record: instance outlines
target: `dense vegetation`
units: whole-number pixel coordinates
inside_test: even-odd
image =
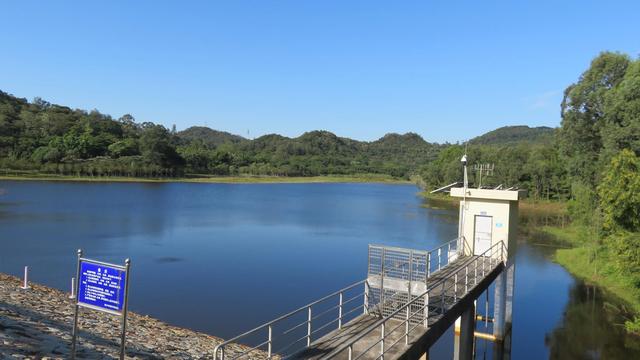
[[[345,175],[362,174],[387,174],[395,177],[408,178],[419,164],[434,159],[440,146],[426,142],[420,136],[411,133],[402,135],[389,134],[376,141],[370,142],[362,142],[340,137],[326,131],[312,131],[295,138],[289,138],[274,134],[263,136],[253,140],[243,140],[229,141],[217,145],[207,142],[207,137],[186,139],[183,134],[193,130],[189,129],[177,134],[181,142],[177,151],[186,159],[188,171],[194,173],[207,173],[221,175],[236,175],[240,174],[286,176],[309,176],[339,174]]]
[[[562,105],[562,122],[557,139],[559,155],[566,173],[566,177],[571,186],[571,199],[569,203],[569,211],[577,230],[573,240],[577,248],[558,253],[569,268],[583,265],[588,277],[617,289],[640,313],[640,160],[638,156],[640,152],[640,60],[633,60],[624,54],[605,52],[595,58],[576,83],[566,88]],[[626,324],[629,330],[640,333],[640,317]]]
[[[505,126],[469,140],[469,144],[476,145],[494,145],[517,144],[537,144],[542,143],[551,144],[553,141],[554,129],[549,127],[536,127],[532,128],[528,126]]]
[[[492,175],[483,177],[482,185],[491,187],[499,185],[508,186],[515,186],[528,190],[531,197],[535,199],[562,200],[568,198],[570,191],[570,184],[563,161],[560,156],[557,143],[548,141],[546,128],[542,128],[518,142],[512,143],[506,142],[502,139],[496,139],[495,143],[483,139],[484,145],[450,145],[439,151],[437,159],[420,167],[420,174],[425,187],[429,189],[462,180],[462,171],[460,160],[463,154],[467,153],[470,164],[485,163],[496,165]],[[470,166],[469,171],[469,180],[472,185],[478,185],[477,173]]]
[[[365,142],[339,137],[327,131],[312,131],[294,139],[272,134],[249,140],[239,136],[202,127],[194,127],[178,132],[150,122],[137,123],[130,114],[116,119],[95,110],[90,112],[52,104],[38,98],[31,102],[0,92],[0,169],[28,170],[51,174],[87,176],[168,177],[190,174],[295,176],[381,174],[406,179],[420,174],[429,186],[457,180],[460,176],[459,158],[464,150],[458,145],[426,143],[418,134],[388,134],[376,141]],[[473,140],[476,144],[469,149],[472,158],[479,158],[497,163],[497,175],[493,179],[506,183],[532,187],[536,196],[556,197],[567,188],[557,177],[549,176],[548,158],[556,154],[547,149],[548,128],[515,127],[502,128]],[[502,157],[503,147],[514,148],[518,151],[509,151],[510,157]]]
[[[313,131],[296,138],[289,138],[277,135],[266,135],[253,140],[203,127],[194,127],[178,132],[150,122],[136,123],[131,114],[115,119],[96,111],[74,110],[38,99],[31,102],[0,92],[0,169],[32,170],[47,173],[81,176],[120,176],[159,177],[180,176],[186,173],[225,175],[315,176],[322,175],[386,174],[397,178],[409,178],[419,165],[433,160],[442,146],[426,142],[416,134],[389,134],[374,142],[362,142],[340,137],[325,131]]]
[[[178,140],[175,134],[162,126],[147,122],[139,124],[128,114],[117,120],[96,111],[89,112],[51,104],[38,98],[31,102],[0,92],[0,167],[14,169],[34,169],[44,172],[66,174],[97,176],[173,176],[181,174],[185,162],[177,152],[175,146]]]

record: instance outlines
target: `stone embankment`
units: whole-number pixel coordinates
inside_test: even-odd
[[[0,274],[0,359],[40,359],[44,358],[65,359],[69,358],[74,309],[73,300],[69,299],[69,294],[58,290],[30,283],[32,288],[28,290],[20,290],[20,279],[8,275]],[[127,328],[127,357],[134,359],[190,359],[213,358],[213,348],[223,340],[219,338],[166,324],[159,320],[129,312]],[[120,321],[118,317],[104,313],[81,308],[79,340],[77,346],[77,358],[90,359],[111,359],[118,358]],[[226,351],[226,356],[233,357],[233,352],[242,352],[248,349],[240,345],[236,345]],[[265,359],[267,354],[253,352],[251,359]]]

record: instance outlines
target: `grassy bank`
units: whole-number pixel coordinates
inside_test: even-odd
[[[424,191],[419,193],[420,196],[425,199],[425,203],[423,206],[431,208],[440,209],[454,209],[458,206],[460,199],[452,197],[447,194],[441,193],[432,194],[426,191]]]
[[[566,207],[564,202],[540,200],[525,199],[520,201],[519,208],[521,219],[525,224],[546,225],[552,224],[564,227],[568,222]],[[449,208],[454,209],[459,206],[460,198],[450,196],[444,193],[438,193],[434,194],[424,191],[419,194],[426,200],[425,206],[432,208]]]
[[[255,176],[217,176],[195,175],[188,175],[184,177],[166,178],[119,177],[97,176],[93,177],[83,176],[79,177],[75,176],[29,173],[31,174],[5,175],[0,175],[0,180],[47,181],[67,181],[90,182],[135,182],[158,183],[178,182],[201,183],[375,183],[398,184],[410,184],[411,182],[407,180],[395,178],[385,175],[371,174],[353,175],[349,176],[335,175],[304,177]]]
[[[564,267],[574,276],[592,285],[596,285],[608,294],[621,300],[627,307],[629,312],[635,314],[635,320],[626,322],[625,327],[630,332],[640,335],[640,289],[631,275],[618,268],[615,254],[597,238],[597,231],[588,226],[572,224],[566,227],[550,226],[541,227],[539,231],[549,236],[555,241],[568,248],[558,248],[554,255],[553,260]]]

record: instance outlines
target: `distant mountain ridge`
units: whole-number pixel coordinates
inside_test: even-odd
[[[296,138],[291,138],[276,134],[269,134],[250,140],[234,135],[199,127],[187,129],[176,134],[185,147],[204,145],[213,151],[223,145],[224,150],[251,160],[247,165],[254,163],[258,167],[263,166],[257,172],[269,171],[278,174],[294,174],[303,175],[323,173],[348,173],[352,171],[359,173],[384,173],[396,176],[406,176],[423,164],[436,158],[441,145],[427,142],[420,136],[414,133],[400,134],[390,133],[375,141],[360,141],[338,136],[331,132],[323,130],[317,130],[306,132]]]
[[[186,143],[197,141],[215,147],[225,143],[236,143],[256,141],[260,143],[275,141],[288,141],[295,140],[310,144],[314,143],[318,139],[345,145],[350,144],[357,144],[373,148],[393,146],[403,147],[418,146],[437,146],[442,144],[428,142],[418,134],[410,132],[404,134],[388,133],[376,140],[370,141],[362,141],[339,136],[329,131],[323,130],[308,131],[297,137],[289,137],[275,133],[263,135],[251,140],[238,135],[201,126],[192,126],[177,133],[178,137]],[[501,127],[470,139],[468,144],[483,145],[499,145],[519,143],[546,143],[551,142],[555,129],[547,126],[533,127],[525,125],[514,125]]]
[[[543,126],[539,127],[531,127],[524,125],[518,125],[516,126],[506,126],[493,130],[474,138],[469,141],[469,144],[484,145],[500,145],[520,143],[550,143],[552,142],[555,129],[550,127]]]

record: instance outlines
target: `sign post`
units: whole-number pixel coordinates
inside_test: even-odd
[[[82,257],[82,249],[77,251],[77,275],[76,279],[74,320],[72,336],[71,358],[75,360],[78,326],[79,306],[116,315],[121,316],[121,336],[120,359],[124,359],[125,355],[127,308],[128,304],[128,293],[130,260],[126,259],[124,265],[117,265],[89,259]]]

